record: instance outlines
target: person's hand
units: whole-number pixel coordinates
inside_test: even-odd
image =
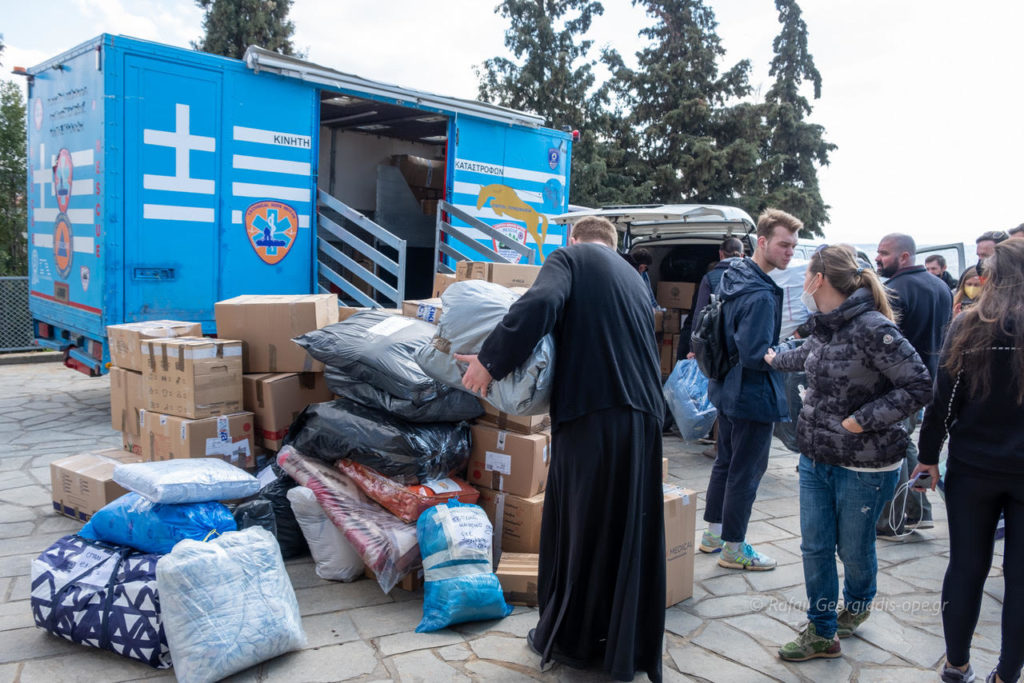
[[[692,352],[688,352],[686,356],[687,359],[694,359],[695,357],[695,353],[691,351]]]
[[[924,473],[931,477],[931,481],[930,490],[934,491],[939,479],[939,469],[937,465],[927,465],[919,463],[915,468],[909,477],[912,479],[920,473]],[[916,485],[912,488],[918,488]]]
[[[456,360],[468,363],[468,367],[463,376],[462,384],[470,393],[477,394],[482,397],[486,397],[492,378],[491,373],[478,361],[478,356],[474,354],[453,354]]]
[[[848,431],[852,433],[859,434],[863,432],[863,429],[852,416],[846,418],[842,421],[841,426]]]
[[[764,361],[770,366],[772,365],[774,360],[776,356],[776,352],[771,348],[769,347],[764,356]]]

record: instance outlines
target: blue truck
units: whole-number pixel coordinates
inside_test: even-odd
[[[572,135],[543,127],[541,117],[489,104],[387,85],[252,46],[239,61],[106,33],[28,70],[28,222],[30,307],[37,344],[64,352],[65,364],[93,376],[105,372],[109,360],[106,325],[157,319],[200,321],[205,332],[214,332],[214,302],[242,294],[291,294],[332,291],[352,305],[399,306],[402,300],[430,297],[436,272],[452,272],[459,259],[541,263],[548,252],[566,243],[565,227],[548,221],[567,210]]]

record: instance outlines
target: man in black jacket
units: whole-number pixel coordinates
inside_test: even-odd
[[[636,670],[644,670],[653,681],[660,681],[666,593],[661,456],[661,430],[665,407],[661,392],[660,369],[649,290],[635,270],[616,253],[617,230],[604,218],[586,217],[574,224],[570,246],[551,252],[530,289],[517,301],[483,344],[478,356],[455,355],[469,364],[462,383],[471,392],[486,396],[491,379],[501,379],[525,361],[543,335],[553,333],[556,355],[551,404],[552,446],[542,522],[538,581],[539,621],[527,642],[542,657],[577,667],[599,664],[614,678],[631,681]]]
[[[719,260],[710,271],[703,276],[698,287],[694,292],[689,313],[682,327],[677,353],[677,361],[694,357],[690,350],[690,338],[694,316],[699,312],[709,303],[711,294],[716,293],[723,273],[728,269],[734,258],[743,257],[744,253],[743,243],[737,238],[729,236],[723,239],[718,251]]]
[[[955,290],[957,286],[957,280],[950,275],[947,269],[947,263],[944,257],[939,254],[932,254],[925,258],[925,267],[927,271],[941,280],[949,287],[951,291]]]
[[[876,263],[880,276],[889,278],[885,285],[895,294],[892,304],[901,331],[918,353],[933,379],[937,375],[939,357],[946,331],[952,315],[952,294],[948,287],[916,262],[916,243],[910,235],[895,233],[884,236],[878,245]],[[924,492],[913,492],[906,501],[906,522],[899,520],[894,530],[890,522],[890,507],[894,504],[902,508],[903,501],[895,499],[885,506],[876,526],[877,536],[885,541],[904,538],[903,523],[925,529],[933,527],[931,505]],[[911,439],[901,474],[900,484],[907,481],[909,472],[917,466],[917,447]],[[909,435],[916,429],[916,415],[905,422]]]

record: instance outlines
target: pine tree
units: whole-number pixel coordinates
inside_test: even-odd
[[[293,0],[196,0],[196,5],[205,10],[202,26],[205,34],[201,41],[192,41],[192,47],[197,50],[239,59],[243,57],[246,50],[250,45],[255,45],[287,55],[296,55],[291,38],[294,32],[294,24],[287,18]]]
[[[822,78],[808,49],[808,31],[796,0],[775,0],[782,29],[773,42],[774,56],[769,74],[776,79],[764,98],[765,122],[768,132],[762,162],[764,178],[763,198],[756,210],[769,206],[781,208],[799,217],[804,223],[806,236],[823,235],[823,226],[828,223],[828,208],[819,191],[817,167],[829,164],[829,155],[837,146],[824,140],[824,127],[804,120],[813,109],[801,90],[805,81],[812,85],[814,100],[821,97]]]
[[[608,116],[601,111],[606,95],[604,88],[595,88],[594,59],[588,57],[593,41],[580,38],[589,30],[593,17],[603,14],[602,4],[592,0],[503,0],[494,10],[509,21],[504,43],[514,58],[496,57],[486,60],[477,73],[479,80],[479,96],[482,100],[535,113],[543,117],[549,127],[561,130],[581,130],[581,139],[573,145],[570,197],[574,203],[596,204],[598,192],[604,187],[605,161],[597,152],[602,143],[602,128]]]
[[[713,11],[700,0],[638,0],[655,22],[639,34],[653,42],[637,54],[638,68],[629,68],[617,53],[609,52],[604,59],[613,73],[612,90],[628,113],[622,133],[624,139],[636,139],[636,158],[632,166],[642,174],[635,181],[650,183],[652,200],[668,203],[693,202],[727,202],[732,196],[732,165],[742,162],[749,164],[752,153],[748,142],[738,139],[724,145],[719,142],[722,132],[719,112],[732,101],[749,94],[749,62],[744,59],[721,73],[718,62],[725,52],[716,31],[717,25]]]
[[[11,81],[1,81],[0,86],[0,275],[25,275],[27,271],[27,246],[23,235],[27,227],[26,186],[27,167],[26,150],[26,108],[20,87]]]

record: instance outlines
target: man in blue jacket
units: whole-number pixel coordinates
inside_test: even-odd
[[[766,273],[776,269],[786,269],[793,255],[802,221],[778,209],[768,209],[759,216],[757,228],[757,245],[752,258],[734,260],[722,276],[718,294],[722,297],[727,349],[731,357],[738,359],[723,381],[710,381],[709,395],[719,414],[718,452],[708,486],[704,518],[709,524],[702,537],[700,550],[707,553],[722,552],[717,563],[722,567],[746,570],[768,570],[776,568],[776,560],[755,551],[744,539],[759,483],[766,470],[774,422],[788,419],[783,379],[763,361],[765,351],[779,342],[783,292]]]

